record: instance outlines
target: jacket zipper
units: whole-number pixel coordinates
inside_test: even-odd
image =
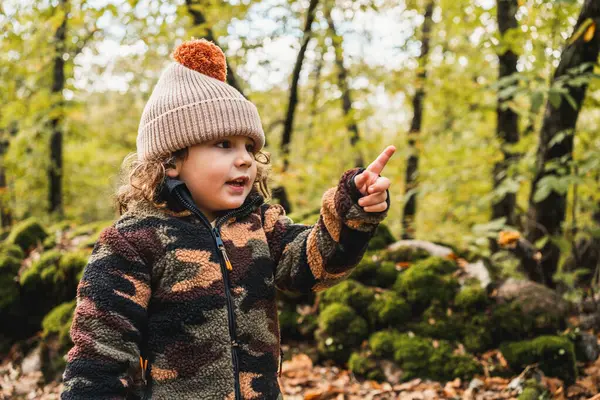
[[[220,252],[225,263],[225,266],[220,262],[223,277],[227,301],[228,319],[228,324],[230,335],[232,350],[232,360],[234,371],[234,378],[235,400],[242,400],[239,378],[239,362],[237,353],[239,346],[236,335],[235,320],[229,285],[228,270],[232,271],[232,265],[226,253],[225,248],[220,235],[219,229],[223,222],[232,215],[239,213],[255,204],[252,202],[243,208],[232,211],[217,219],[214,228],[199,209],[194,205],[183,199],[178,190],[175,190],[177,197],[186,207],[200,218],[210,229],[217,246],[217,251]]]

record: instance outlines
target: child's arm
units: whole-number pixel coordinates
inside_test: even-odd
[[[342,176],[338,185],[327,190],[323,196],[319,219],[316,224],[310,226],[294,223],[286,214],[281,204],[263,205],[264,218],[263,222],[271,254],[276,263],[275,284],[281,290],[296,292],[320,291],[332,286],[347,278],[363,256],[369,241],[373,235],[378,224],[386,217],[390,203],[389,193],[387,189],[386,210],[381,212],[367,212],[356,202],[363,196],[356,187],[354,177],[366,169],[356,168],[346,171]]]
[[[75,346],[69,351],[67,364],[63,376],[65,387],[60,399],[124,399],[132,382],[129,372],[133,370],[139,372],[140,343],[146,324],[147,307],[150,296],[150,278],[146,263],[131,244],[118,229],[112,226],[103,231],[86,266],[77,291],[77,304],[70,333]]]

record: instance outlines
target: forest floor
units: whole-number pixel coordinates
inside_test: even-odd
[[[294,343],[292,348],[284,345],[284,351],[292,356],[283,363],[280,385],[286,400],[316,400],[329,399],[342,400],[399,399],[403,400],[434,399],[486,400],[501,399],[516,399],[519,394],[525,371],[518,377],[507,378],[479,376],[468,382],[457,379],[444,383],[418,379],[396,384],[359,380],[349,371],[335,366],[315,365],[304,350],[302,344]],[[0,399],[34,399],[45,400],[58,399],[62,384],[56,381],[46,385],[39,385],[42,376],[40,371],[23,374],[9,362],[4,362],[0,367]],[[551,399],[577,399],[600,400],[600,357],[595,362],[587,365],[580,365],[582,373],[575,384],[565,388],[560,380],[542,376],[541,383],[551,395]]]

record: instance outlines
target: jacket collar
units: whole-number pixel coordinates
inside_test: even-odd
[[[191,193],[184,182],[175,178],[165,177],[160,195],[163,199],[167,201],[167,206],[174,211],[183,211],[188,209],[179,199],[180,197],[189,204],[196,206]],[[249,214],[258,206],[264,203],[264,197],[253,187],[252,189],[241,206],[235,209],[229,210],[225,210],[217,216],[217,222],[221,216],[228,215],[243,217]]]

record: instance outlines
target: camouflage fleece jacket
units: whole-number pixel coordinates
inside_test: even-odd
[[[295,224],[279,204],[266,204],[263,197],[253,189],[240,207],[218,217],[214,228],[194,204],[191,195],[183,182],[169,178],[161,191],[168,200],[167,206],[161,209],[142,203],[123,214],[114,224],[103,231],[93,250],[78,287],[77,304],[70,332],[74,345],[69,352],[63,378],[65,386],[61,399],[282,399],[278,382],[281,357],[279,324],[275,298],[276,288],[292,292],[321,291],[347,278],[362,257],[378,223],[385,218],[388,212],[367,213],[356,202],[361,196],[352,178],[364,168],[355,168],[345,172],[337,185],[324,192],[318,221],[313,225]]]

